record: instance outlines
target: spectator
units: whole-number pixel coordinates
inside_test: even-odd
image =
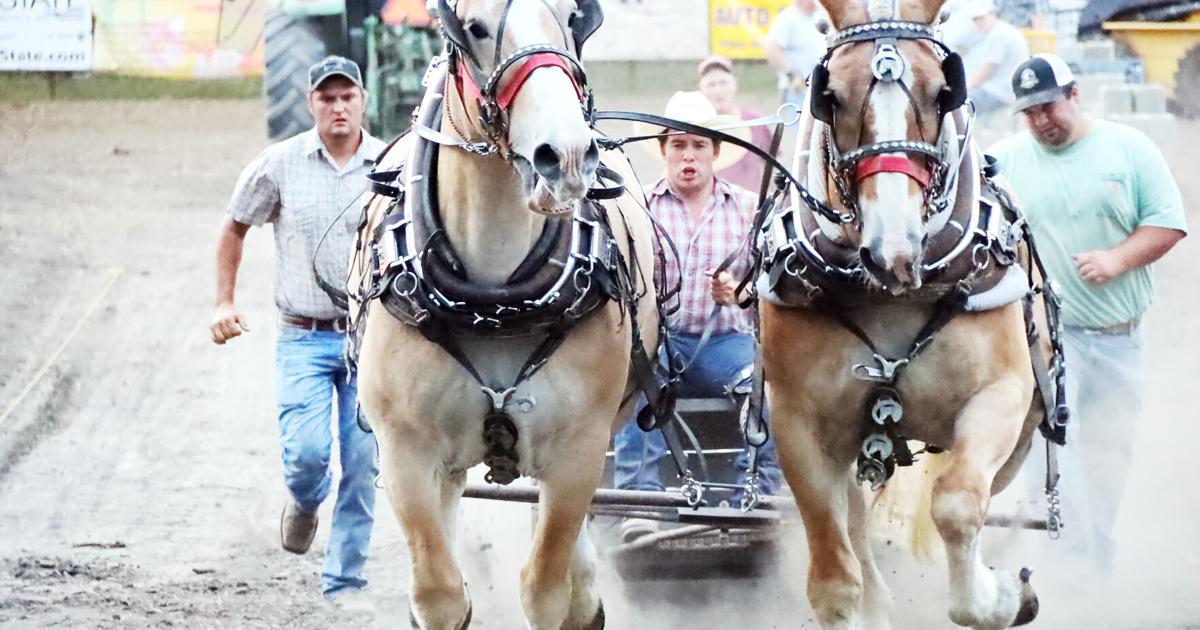
[[[768,63],[780,73],[778,83],[783,102],[804,108],[807,78],[826,51],[825,37],[817,28],[818,23],[823,17],[814,0],[796,0],[793,4],[786,7],[777,15],[767,34],[766,51]]]
[[[321,578],[325,597],[342,611],[371,613],[373,607],[360,590],[367,584],[362,574],[373,525],[376,467],[375,439],[357,427],[356,376],[347,370],[342,354],[348,322],[346,310],[335,305],[314,280],[314,265],[333,277],[344,277],[353,243],[354,220],[344,220],[338,213],[354,202],[365,189],[366,176],[384,145],[361,128],[366,98],[358,65],[346,58],[330,56],[308,70],[308,105],[315,121],[315,128],[268,147],[243,170],[228,206],[220,232],[217,255],[217,300],[210,331],[213,342],[222,345],[250,329],[234,303],[234,291],[246,234],[251,226],[273,223],[275,239],[275,302],[279,312],[279,336],[276,348],[276,379],[278,390],[278,418],[285,482],[291,495],[281,515],[281,545],[296,555],[308,552],[317,528],[317,510],[334,486],[331,464],[333,400],[336,395],[336,417],[341,473]],[[316,246],[331,223],[328,240],[319,251]]]
[[[993,0],[973,0],[966,8],[967,13],[973,20],[980,37],[976,42],[967,49],[963,58],[968,82],[967,87],[977,113],[984,114],[1002,109],[1014,102],[1008,81],[1014,69],[1029,56],[1028,46],[1024,38],[1016,28],[999,18]]]
[[[990,150],[1024,209],[1048,273],[1062,297],[1068,402],[1073,411],[1063,461],[1064,540],[1074,549],[1089,549],[1097,569],[1111,572],[1116,546],[1113,530],[1130,465],[1145,381],[1141,320],[1154,297],[1151,265],[1187,234],[1181,194],[1159,149],[1140,131],[1112,122],[1093,119],[1083,112],[1078,88],[1066,63],[1055,55],[1037,55],[1019,65],[1010,80],[1017,110],[1023,113],[1029,130],[1000,142]]]
[[[748,121],[759,118],[760,114],[740,107],[735,103],[738,87],[737,79],[733,72],[733,62],[726,57],[714,55],[702,61],[698,67],[698,89],[710,102],[718,114],[729,116]],[[719,178],[742,187],[754,193],[759,191],[766,164],[762,158],[746,152],[733,164],[720,170],[716,174]],[[765,152],[771,152],[772,126],[759,125],[750,128],[750,141]]]

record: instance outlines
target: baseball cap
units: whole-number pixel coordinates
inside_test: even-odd
[[[720,55],[711,55],[698,63],[697,70],[698,75],[702,77],[709,71],[714,68],[719,68],[731,74],[733,73],[733,62],[727,57]]]
[[[1021,63],[1014,71],[1011,81],[1015,99],[1013,106],[1014,112],[1019,112],[1034,106],[1058,100],[1064,93],[1064,89],[1074,84],[1075,80],[1071,69],[1061,57],[1051,54],[1038,54]]]
[[[358,65],[353,61],[340,56],[331,55],[310,67],[308,74],[308,91],[311,92],[327,79],[335,75],[345,77],[359,87],[363,88],[363,83]]]

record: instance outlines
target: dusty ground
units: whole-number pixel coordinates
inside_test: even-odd
[[[238,292],[253,332],[222,349],[208,342],[213,236],[238,171],[263,145],[261,105],[250,101],[0,105],[0,327],[0,528],[0,627],[320,628],[350,625],[324,607],[318,595],[319,552],[298,558],[278,550],[278,513],[283,499],[273,407],[273,310],[270,300],[270,236],[263,230],[252,235]],[[1037,628],[1200,628],[1200,498],[1194,490],[1195,446],[1200,439],[1194,395],[1200,290],[1193,278],[1200,240],[1185,240],[1158,271],[1160,299],[1148,320],[1148,353],[1153,370],[1137,462],[1119,531],[1128,541],[1118,561],[1118,581],[1106,585],[1026,556],[1015,560],[1035,567],[1044,607]],[[658,588],[658,605],[632,604],[606,573],[605,588],[613,628],[650,624],[663,627],[762,628],[815,627],[803,594],[801,561],[788,558],[783,578],[738,585],[697,583],[685,591]],[[481,628],[519,628],[512,588],[522,536],[467,532],[466,564]],[[381,613],[379,626],[402,627],[407,578],[403,541],[381,494],[377,533],[368,570]],[[895,561],[887,565],[898,593],[898,628],[946,628],[942,570]],[[1193,208],[1200,203],[1200,185],[1188,147],[1200,142],[1200,126],[1183,129],[1173,164]],[[475,503],[466,508],[492,522],[527,523],[524,509]],[[649,100],[625,105],[655,111],[661,104]],[[315,549],[321,548],[328,532],[322,527]]]

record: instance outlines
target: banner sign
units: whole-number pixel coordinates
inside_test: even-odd
[[[92,69],[92,23],[91,0],[0,0],[0,71],[86,71]]]
[[[186,79],[240,77],[261,75],[263,66],[261,40],[267,2],[263,0],[160,0],[136,2],[129,0],[94,0],[96,6],[95,71],[131,75]]]
[[[778,13],[791,4],[793,0],[710,0],[710,28],[712,53],[723,55],[732,59],[765,59],[765,40],[770,27]]]

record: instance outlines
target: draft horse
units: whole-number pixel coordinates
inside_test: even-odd
[[[521,604],[529,629],[596,629],[604,626],[603,606],[594,584],[595,552],[582,526],[591,499],[602,478],[606,446],[616,423],[629,417],[631,362],[647,364],[657,335],[650,222],[639,204],[640,188],[623,195],[621,181],[636,187],[629,165],[620,154],[601,154],[591,122],[592,102],[580,56],[582,46],[603,20],[598,0],[459,0],[455,6],[441,0],[438,9],[448,54],[431,67],[413,131],[387,150],[371,177],[374,193],[366,207],[351,275],[360,403],[379,442],[382,482],[406,538],[411,561],[410,622],[423,630],[467,628],[473,608],[453,551],[456,512],[468,468],[485,462],[489,481],[507,484],[520,475],[535,478],[542,488],[531,554],[520,574]]]
[[[763,266],[759,284],[764,365],[780,462],[802,515],[811,558],[807,593],[823,629],[889,629],[892,597],[873,559],[867,534],[864,483],[878,490],[897,467],[914,461],[908,440],[922,441],[947,460],[932,485],[932,519],[947,551],[950,579],[950,619],[960,625],[990,629],[1026,623],[1036,616],[1038,602],[1025,569],[1018,573],[990,568],[981,560],[979,538],[991,497],[1009,483],[1026,454],[1037,424],[1061,441],[1061,363],[1054,351],[1053,299],[1036,299],[1050,288],[1041,281],[1026,225],[1003,189],[990,176],[970,134],[972,119],[961,59],[938,40],[937,27],[942,0],[824,0],[832,26],[827,52],[813,73],[793,171],[805,179],[807,190],[793,190],[790,205],[774,212],[763,234]]]

